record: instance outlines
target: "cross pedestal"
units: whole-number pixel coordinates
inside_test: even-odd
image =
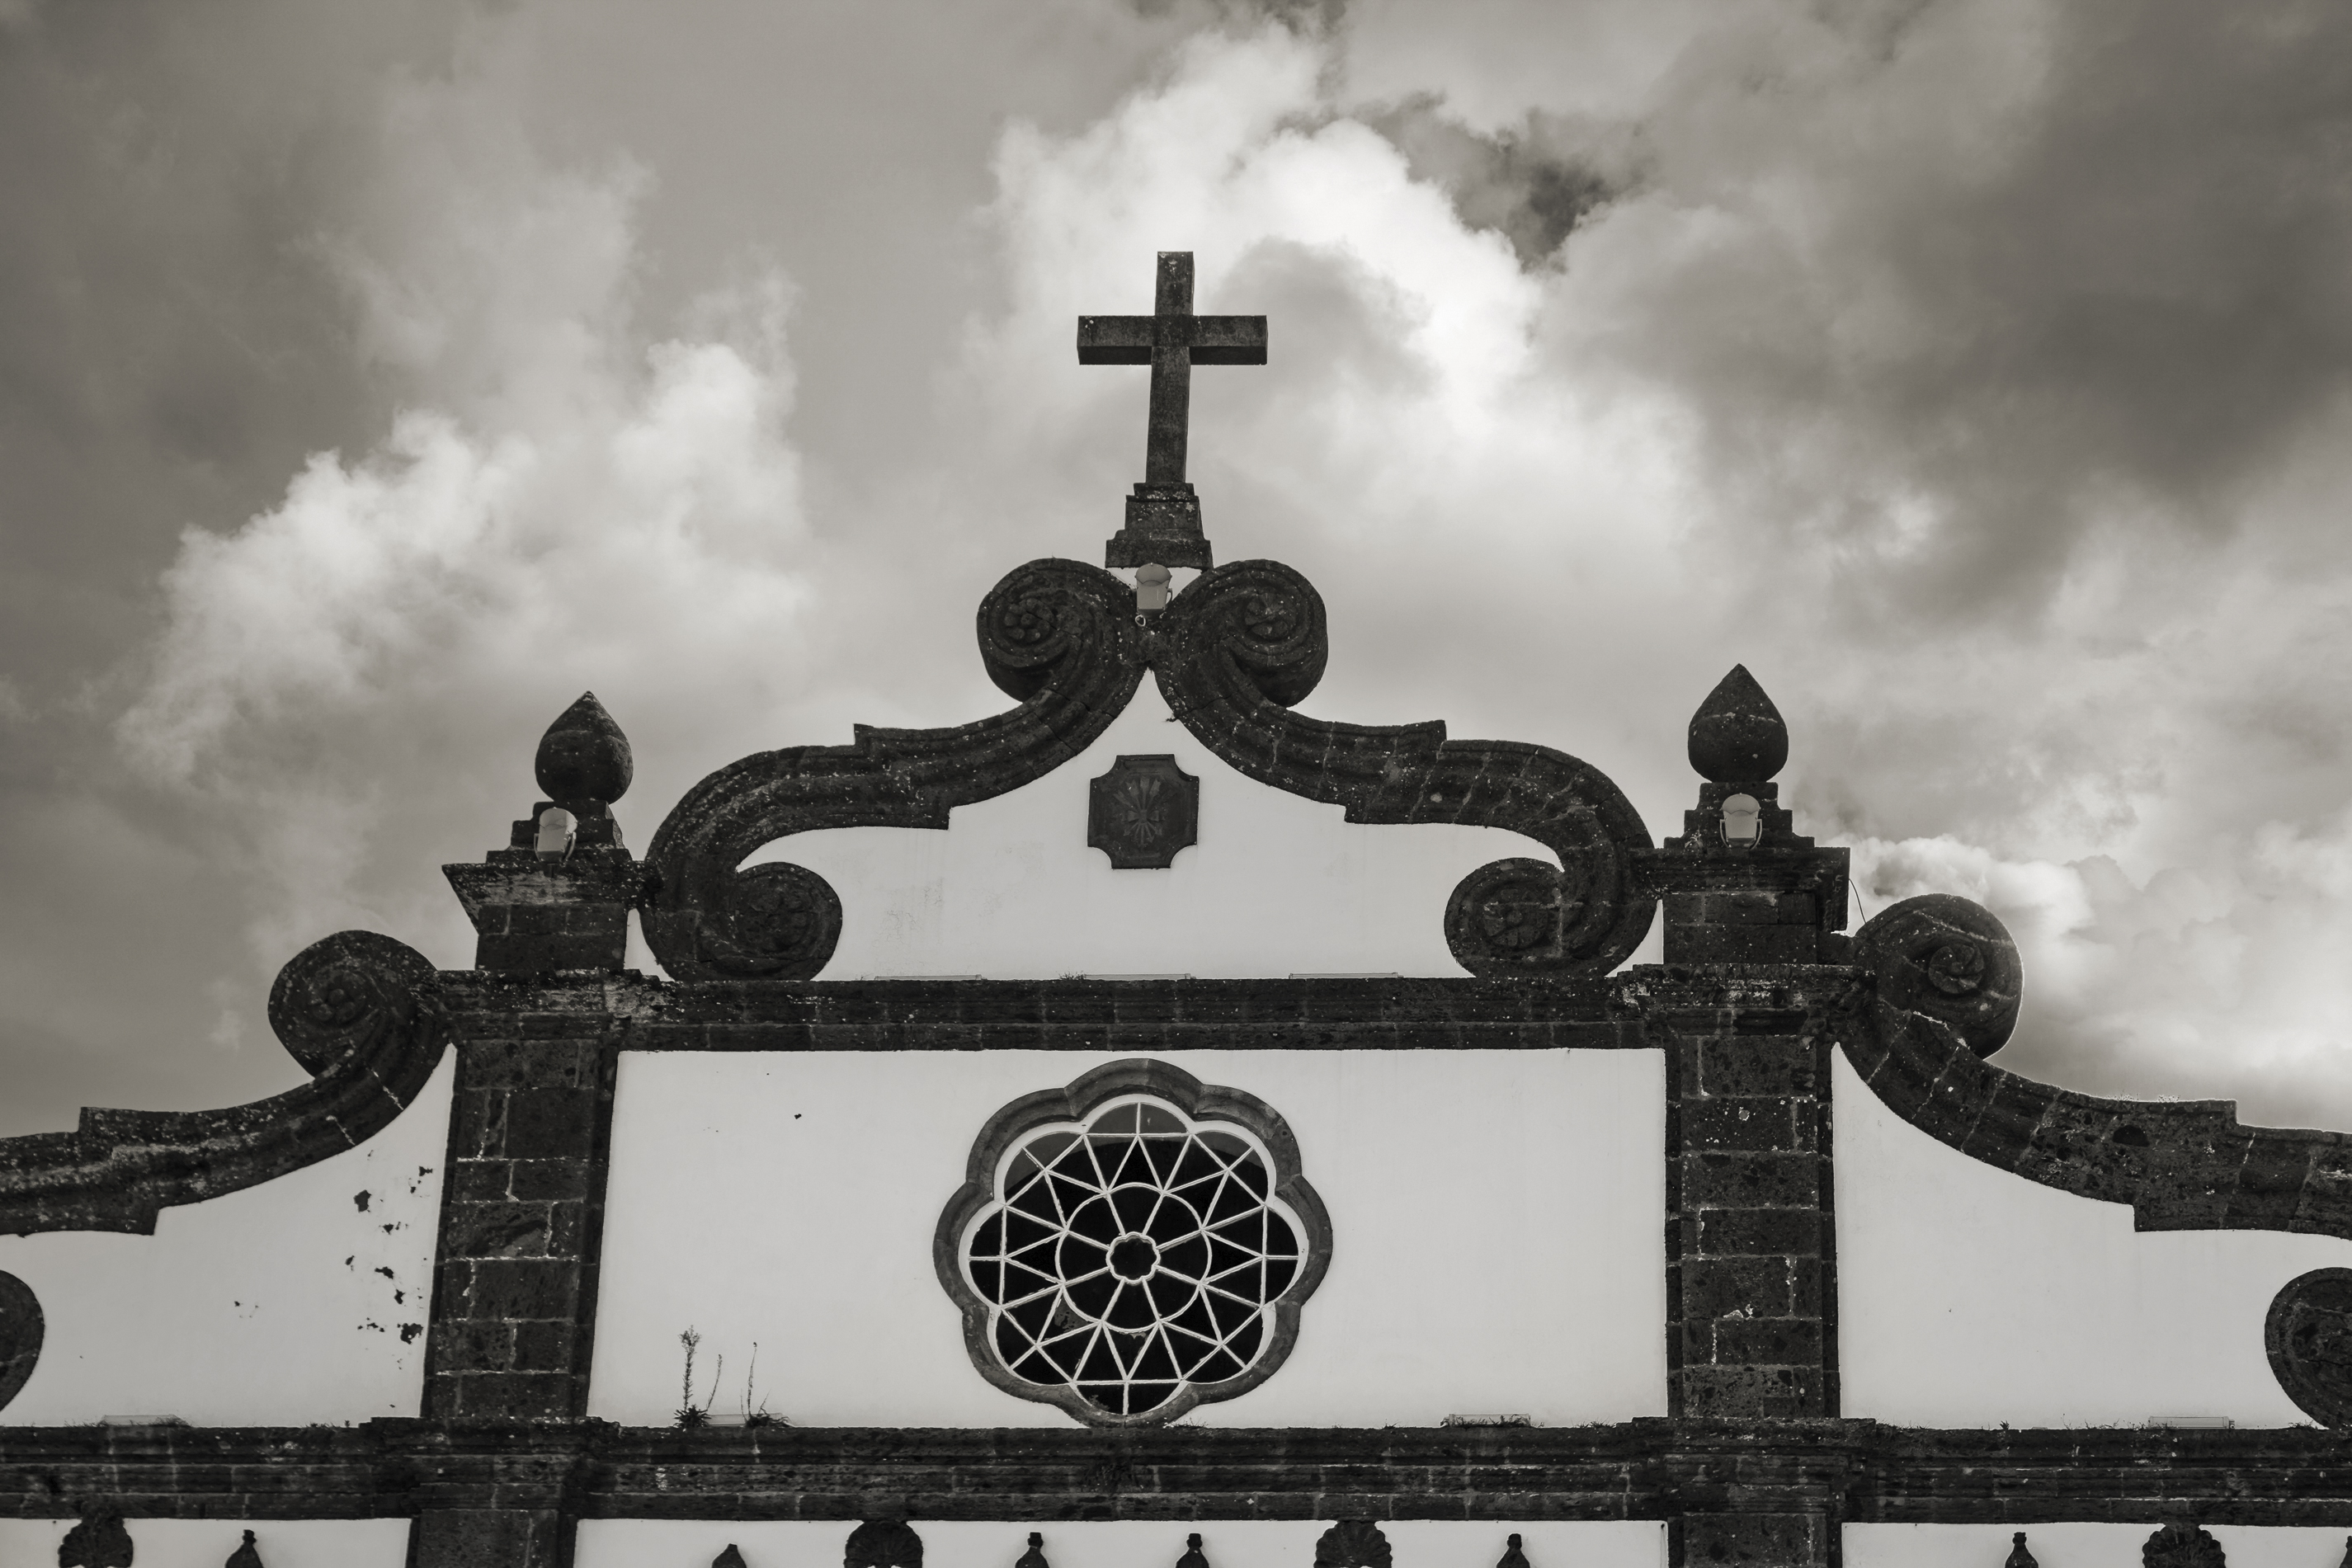
[[[1130,568],[1150,564],[1206,570],[1213,564],[1193,487],[1184,479],[1188,436],[1190,371],[1193,364],[1264,365],[1266,361],[1266,319],[1263,316],[1193,316],[1193,260],[1192,253],[1159,253],[1153,315],[1079,318],[1077,356],[1083,364],[1149,364],[1151,368],[1146,478],[1126,501],[1125,527],[1106,544],[1106,567]]]

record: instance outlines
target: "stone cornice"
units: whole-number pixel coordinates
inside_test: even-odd
[[[84,1497],[109,1496],[136,1517],[362,1518],[496,1506],[562,1494],[582,1517],[850,1521],[877,1517],[1001,1521],[1333,1519],[1635,1520],[1818,1510],[1848,1522],[2160,1522],[2191,1514],[2203,1523],[2352,1527],[2352,1437],[2315,1428],[2193,1430],[2095,1428],[2026,1431],[1910,1428],[1862,1420],[1706,1422],[1649,1419],[1580,1427],[996,1429],[864,1428],[632,1429],[603,1422],[451,1423],[385,1418],[351,1428],[0,1427],[0,1486],[18,1518],[70,1518]]]

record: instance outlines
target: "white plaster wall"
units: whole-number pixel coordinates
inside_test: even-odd
[[[1044,1524],[1042,1549],[1052,1568],[1171,1568],[1186,1550],[1185,1534],[1198,1532],[1212,1568],[1298,1568],[1312,1562],[1315,1541],[1330,1527],[1327,1521],[1110,1521]],[[578,1530],[576,1568],[705,1568],[730,1542],[739,1546],[748,1568],[837,1568],[853,1523],[793,1521],[712,1523],[645,1521],[587,1521]],[[1665,1560],[1665,1526],[1654,1522],[1470,1523],[1454,1521],[1383,1521],[1398,1568],[1490,1568],[1505,1552],[1508,1533],[1519,1532],[1530,1568],[1660,1568]],[[1028,1524],[914,1521],[923,1542],[925,1568],[1010,1568],[1027,1549]]]
[[[2352,1264],[2352,1241],[2265,1231],[2135,1232],[2130,1207],[2080,1197],[2010,1175],[1952,1150],[1888,1111],[1840,1055],[1834,1065],[1837,1233],[1843,1413],[1852,1416],[1942,1427],[2135,1425],[2168,1416],[2224,1416],[2249,1427],[2310,1424],[2272,1376],[2262,1342],[2264,1316],[2277,1291],[2304,1270]]]
[[[2011,1552],[2015,1525],[1849,1524],[1842,1532],[1845,1568],[2000,1568]],[[2334,1528],[2282,1528],[2206,1525],[2221,1548],[2230,1568],[2338,1568],[2346,1552],[2346,1531]],[[2057,1523],[2026,1526],[2027,1547],[2042,1568],[2126,1568],[2139,1562],[2141,1547],[2157,1528],[2152,1524]]]
[[[419,1414],[426,1319],[455,1061],[444,1059],[411,1106],[367,1143],[269,1182],[194,1205],[163,1208],[152,1237],[73,1231],[0,1238],[0,1269],[22,1278],[42,1302],[45,1343],[31,1379],[0,1415],[0,1425],[67,1425],[117,1415],[172,1415],[197,1425],[303,1425]]]
[[[1435,1424],[1449,1414],[1525,1412],[1546,1423],[1609,1422],[1664,1413],[1663,1061],[1638,1050],[1529,1052],[1175,1052],[1163,1057],[1202,1079],[1257,1093],[1286,1118],[1332,1223],[1334,1257],[1284,1369],[1243,1398],[1202,1406],[1187,1419],[1217,1426]],[[1114,1054],[1009,1051],[980,1053],[625,1053],[620,1067],[591,1414],[629,1424],[667,1424],[680,1404],[681,1330],[699,1331],[698,1401],[718,1353],[727,1363],[717,1409],[735,1410],[754,1341],[761,1394],[775,1412],[803,1425],[1067,1426],[1070,1416],[994,1389],[970,1364],[957,1312],[932,1270],[932,1232],[985,1119],[1016,1096],[1066,1083]]]
[[[1491,860],[1517,856],[1556,860],[1536,841],[1493,828],[1346,824],[1340,806],[1314,803],[1248,779],[1220,762],[1174,720],[1151,681],[1087,752],[1020,790],[953,810],[948,831],[864,827],[794,834],[751,858],[791,860],[824,876],[843,899],[845,929],[824,977],[972,975],[1005,978],[1135,974],[1253,977],[1318,974],[1461,975],[1442,934],[1445,899],[1465,874]],[[1106,854],[1086,844],[1089,786],[1120,754],[1169,754],[1201,781],[1199,840],[1165,870],[1112,870]]]
[[[255,1531],[257,1551],[267,1568],[404,1568],[410,1526],[406,1520],[254,1521],[131,1519],[127,1521],[138,1568],[218,1568],[240,1546],[246,1528]],[[0,1566],[27,1568],[56,1563],[61,1541],[77,1521],[0,1520]]]

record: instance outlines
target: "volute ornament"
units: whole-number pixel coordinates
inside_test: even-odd
[[[1853,960],[1873,976],[1879,999],[1904,1011],[1925,1015],[1950,1027],[1977,1056],[1984,1059],[1998,1051],[2012,1033],[2021,1006],[2022,968],[2013,940],[1991,913],[1964,897],[1937,894],[1909,898],[1888,907],[1864,925],[1853,938]]]

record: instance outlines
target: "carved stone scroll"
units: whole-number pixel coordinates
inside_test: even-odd
[[[0,1140],[0,1235],[79,1228],[150,1234],[161,1207],[194,1202],[258,1184],[366,1141],[413,1102],[442,1054],[445,1021],[431,965],[411,947],[370,932],[344,932],[317,942],[288,962],[272,990],[269,1019],[290,1054],[316,1074],[312,1082],[263,1101],[216,1111],[175,1113],[85,1108],[78,1130]]]
[[[1911,1124],[1977,1160],[2078,1196],[2131,1205],[2138,1230],[2265,1229],[2352,1237],[2352,1140],[2336,1133],[2244,1126],[2229,1101],[2151,1103],[2095,1097],[2034,1082],[1981,1059],[2009,1033],[2017,1008],[2014,950],[1994,916],[1965,900],[1935,894],[1895,904],[1871,920],[1853,939],[1864,978],[1832,1027],[1847,1058],[1879,1099]]]
[[[814,872],[780,863],[739,870],[747,856],[774,840],[814,829],[866,825],[946,829],[950,809],[1016,789],[1077,755],[1117,716],[1133,694],[1143,670],[1131,589],[1105,570],[1075,561],[1047,559],[1022,566],[998,583],[979,607],[978,637],[988,674],[1020,706],[956,728],[922,730],[858,729],[852,746],[793,747],[749,756],[709,776],[688,793],[657,831],[646,855],[651,885],[643,916],[648,945],[671,977],[683,980],[814,977],[831,956],[839,934],[839,899]]]
[[[1442,723],[1369,727],[1304,718],[1287,711],[1314,689],[1329,656],[1323,602],[1303,576],[1274,561],[1243,561],[1205,573],[1171,602],[1148,632],[1137,622],[1132,587],[1108,572],[1074,561],[1046,559],[1015,570],[981,604],[977,632],[987,673],[1021,706],[961,727],[915,731],[859,729],[855,745],[761,752],[718,770],[694,787],[656,832],[649,851],[645,929],[655,956],[676,979],[812,978],[833,954],[839,904],[815,874],[799,867],[739,869],[755,850],[794,832],[858,824],[945,829],[952,807],[995,797],[1040,778],[1091,744],[1130,699],[1146,665],[1155,669],[1173,715],[1220,758],[1252,778],[1307,799],[1343,805],[1350,822],[1450,822],[1503,828],[1533,838],[1559,859],[1501,861],[1465,879],[1444,918],[1457,959],[1479,976],[1561,977],[1606,973],[1630,955],[1649,928],[1655,903],[1631,886],[1627,856],[1653,841],[1615,784],[1588,764],[1549,747],[1509,742],[1448,742]],[[754,877],[790,878],[791,887],[760,885]]]
[[[1629,886],[1628,853],[1653,844],[1641,818],[1613,782],[1590,765],[1549,747],[1512,742],[1448,741],[1443,723],[1371,727],[1307,718],[1286,710],[1312,691],[1328,656],[1323,602],[1305,578],[1278,562],[1238,562],[1206,573],[1176,597],[1158,624],[1163,644],[1155,660],[1160,686],[1175,716],[1219,758],[1245,774],[1310,800],[1342,804],[1351,823],[1452,822],[1507,829],[1534,839],[1559,857],[1559,865],[1527,857],[1496,862],[1472,873],[1456,889],[1444,915],[1448,943],[1458,961],[1480,977],[1604,974],[1629,956],[1649,928],[1656,904]]]

